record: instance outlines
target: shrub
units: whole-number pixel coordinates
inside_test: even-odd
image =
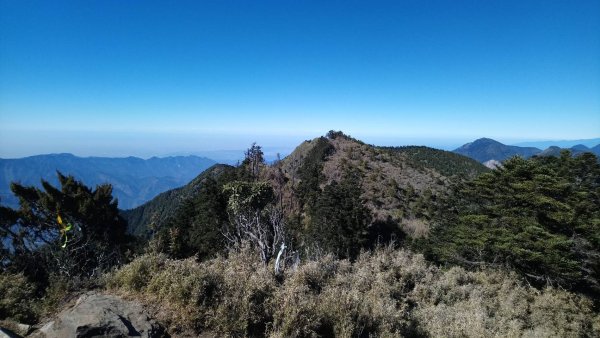
[[[48,284],[44,290],[44,295],[38,300],[33,301],[39,304],[36,310],[39,314],[40,317],[42,317],[56,313],[65,303],[73,291],[91,287],[90,280],[86,280],[86,283],[82,283],[82,281],[75,278],[72,281],[65,277],[57,275],[51,275],[48,280]]]
[[[265,267],[257,256],[244,251],[202,262],[166,259],[162,256],[143,256],[107,277],[107,286],[115,290],[127,291],[152,304],[159,305],[172,332],[182,330],[209,331],[226,336],[271,337],[312,337],[327,336],[346,337],[439,336],[460,337],[507,336],[598,336],[600,332],[600,315],[593,310],[592,300],[563,290],[549,288],[538,290],[521,281],[516,274],[492,269],[469,271],[459,267],[444,270],[428,264],[422,255],[386,247],[362,254],[353,262],[335,259],[329,255],[300,264],[295,271],[289,270],[276,278],[269,267]],[[137,272],[144,275],[148,282],[140,283],[143,278],[133,277]]]
[[[434,336],[465,337],[546,336],[593,336],[598,334],[598,328],[593,328],[592,323],[600,318],[592,309],[592,304],[590,300],[565,291],[549,288],[540,291],[522,285],[515,275],[492,270],[469,272],[461,268],[456,267],[442,273],[428,285],[420,284],[413,293],[414,300],[419,304],[414,314],[424,331]]]
[[[118,287],[127,291],[137,292],[144,291],[145,288],[152,279],[152,278],[165,264],[167,260],[166,255],[151,253],[138,257],[129,264],[124,266],[118,270],[108,278],[106,282],[109,287],[113,288]]]
[[[0,274],[0,320],[9,318],[23,322],[30,322],[36,319],[36,314],[33,308],[32,300],[35,294],[35,287],[31,282],[30,284],[22,273],[16,274],[4,272]]]
[[[441,263],[459,264],[468,267],[487,265],[510,266],[537,286],[555,285],[581,292],[600,294],[600,211],[600,165],[593,154],[587,154],[572,158],[567,151],[559,158],[545,157],[526,160],[518,157],[505,161],[502,168],[481,175],[473,181],[458,187],[447,202],[446,210],[433,228],[426,245],[426,251],[431,258]]]
[[[249,250],[244,250],[239,253],[233,254],[227,259],[220,257],[200,263],[193,258],[182,260],[167,259],[164,255],[144,255],[106,277],[106,285],[109,289],[122,291],[140,296],[148,302],[160,304],[170,315],[166,318],[171,326],[183,330],[187,329],[202,330],[208,326],[221,332],[243,336],[256,332],[265,332],[265,322],[271,321],[266,305],[275,285],[275,280],[268,269]]]
[[[228,260],[222,259],[214,261],[211,267],[216,273],[221,273],[222,280],[220,297],[217,304],[213,304],[214,310],[209,322],[218,332],[222,332],[237,336],[263,336],[267,328],[266,324],[272,321],[272,314],[269,305],[273,294],[276,288],[276,281],[269,268],[265,266],[248,251],[244,251],[231,255]]]

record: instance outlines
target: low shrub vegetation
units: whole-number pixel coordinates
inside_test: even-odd
[[[36,317],[36,312],[33,307],[31,299],[35,296],[35,286],[27,281],[25,277],[22,273],[19,274],[3,273],[0,276],[0,319],[9,318],[20,321],[30,321],[31,319]]]
[[[556,288],[536,289],[523,282],[514,273],[498,270],[468,271],[458,266],[447,270],[426,263],[422,255],[386,247],[362,254],[353,262],[336,259],[329,255],[303,263],[279,276],[272,273],[272,267],[265,266],[255,254],[243,251],[201,262],[192,259],[174,260],[160,254],[146,254],[105,277],[106,286],[109,290],[136,298],[162,309],[161,313],[172,332],[209,332],[224,336],[291,337],[447,336],[454,337],[511,336],[569,336],[590,337],[600,335],[600,317],[589,298]]]

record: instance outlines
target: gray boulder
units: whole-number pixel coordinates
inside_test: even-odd
[[[502,166],[501,162],[494,159],[490,159],[482,164],[488,168],[493,169],[502,168]]]
[[[42,326],[33,336],[38,337],[75,337],[80,338],[103,337],[168,337],[163,327],[151,318],[143,306],[136,302],[124,300],[116,296],[93,293],[81,295],[74,306],[59,313],[55,319]]]
[[[0,328],[0,338],[20,338],[21,336],[8,329],[1,327]]]

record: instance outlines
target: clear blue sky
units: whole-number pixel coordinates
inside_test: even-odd
[[[600,137],[600,1],[290,1],[57,1],[0,0],[0,157],[13,157],[52,152],[72,152],[82,155],[132,155],[145,156],[213,149],[241,149],[256,140],[267,146],[287,147],[337,128],[373,144],[418,143],[449,146],[485,136],[507,142],[537,139],[576,139]]]

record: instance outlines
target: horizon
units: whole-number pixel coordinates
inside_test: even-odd
[[[276,2],[244,3],[232,1],[212,2],[179,2],[172,7],[158,1],[142,2],[16,2],[0,0],[0,158],[15,158],[48,153],[72,153],[78,156],[147,157],[215,151],[240,151],[254,142],[266,148],[291,149],[304,140],[324,135],[329,129],[340,130],[367,143],[379,145],[423,145],[449,150],[484,136],[507,144],[540,141],[600,138],[600,3],[593,1],[548,3],[543,1],[497,3],[436,1],[425,4],[418,2],[320,2],[286,3]]]
[[[190,151],[177,151],[168,153],[144,155],[137,155],[128,153],[118,154],[109,154],[95,153],[91,154],[68,152],[70,151],[57,152],[37,153],[23,156],[13,157],[0,157],[0,159],[7,160],[18,159],[37,156],[60,155],[71,155],[82,158],[92,158],[96,157],[103,158],[124,158],[131,157],[140,158],[146,160],[153,158],[180,157],[191,156],[203,157],[221,163],[226,163],[231,164],[243,159],[246,148],[216,149],[210,149]],[[583,145],[590,148],[600,144],[600,137],[599,138],[571,140],[544,140],[546,139],[506,143],[496,139],[491,139],[506,145],[525,147],[534,147],[543,150],[551,146],[558,146],[562,148],[569,148],[576,145]],[[487,137],[482,137],[457,144],[449,144],[446,146],[435,146],[442,143],[428,144],[416,142],[397,143],[398,139],[383,140],[379,143],[366,142],[360,139],[357,139],[373,146],[394,146],[398,147],[407,146],[423,146],[448,151],[452,151],[462,146],[483,138],[490,139]],[[305,139],[292,146],[288,147],[263,146],[259,143],[255,142],[248,143],[248,146],[255,143],[261,147],[264,153],[265,159],[269,162],[274,161],[279,156],[283,158],[289,155],[301,142],[313,140],[313,139]],[[316,137],[325,136],[325,134],[316,136]]]

